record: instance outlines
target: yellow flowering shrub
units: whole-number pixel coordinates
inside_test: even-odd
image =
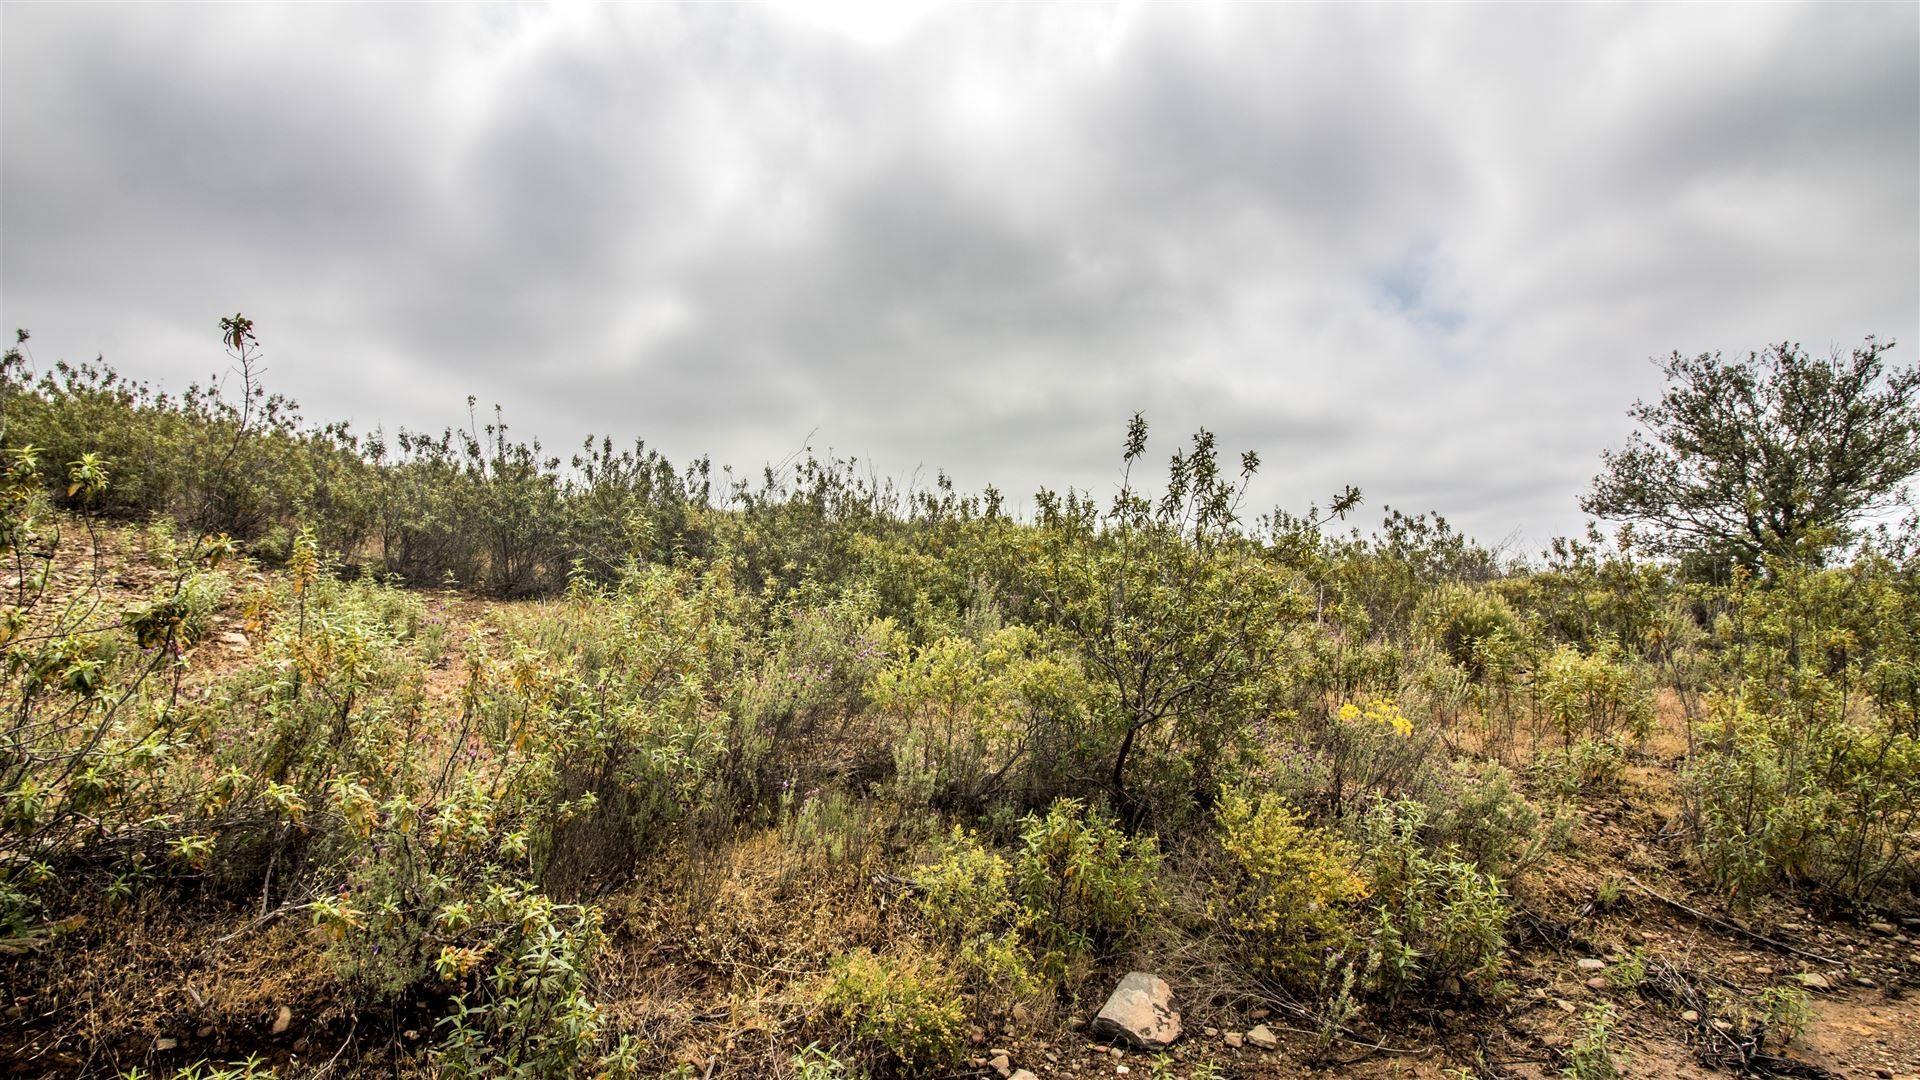
[[[1306,823],[1297,812],[1276,796],[1229,789],[1223,795],[1216,812],[1220,844],[1229,858],[1232,881],[1217,890],[1213,915],[1236,935],[1251,967],[1281,977],[1315,977],[1327,956],[1343,947],[1350,939],[1349,908],[1367,896],[1367,887],[1356,871],[1356,858],[1344,839]]]
[[[1396,701],[1389,697],[1364,696],[1359,699],[1342,704],[1338,711],[1338,718],[1348,725],[1367,724],[1404,736],[1412,735],[1413,726]]]

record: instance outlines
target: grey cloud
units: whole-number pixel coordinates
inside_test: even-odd
[[[40,359],[94,355],[176,387],[218,365],[212,320],[238,307],[260,320],[275,383],[318,415],[389,427],[459,422],[467,393],[504,404],[515,430],[564,448],[590,430],[642,436],[679,458],[709,452],[750,472],[811,440],[902,477],[944,466],[963,486],[1112,488],[1125,416],[1146,409],[1161,457],[1200,424],[1268,460],[1256,500],[1298,507],[1352,481],[1378,504],[1438,509],[1490,541],[1518,532],[1534,543],[1581,526],[1575,502],[1633,398],[1658,391],[1649,356],[1798,338],[1821,348],[1874,332],[1920,343],[1920,8],[1831,4],[1660,8],[1604,6],[960,7],[932,10],[897,36],[843,35],[803,10],[757,7],[37,7],[0,8],[0,319],[33,328]]]

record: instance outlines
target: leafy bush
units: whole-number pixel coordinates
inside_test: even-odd
[[[460,920],[473,930],[485,930],[480,946],[445,945],[435,964],[442,978],[469,987],[452,999],[450,1013],[439,1022],[445,1033],[433,1055],[443,1071],[452,1077],[570,1077],[597,1066],[601,1075],[631,1074],[630,1048],[622,1046],[609,1055],[601,1055],[602,1027],[598,1009],[586,994],[586,964],[599,938],[598,916],[590,909],[557,904],[536,892],[501,884],[490,889]]]
[[[1391,999],[1420,984],[1484,992],[1495,991],[1506,960],[1506,927],[1510,915],[1500,882],[1450,851],[1431,852],[1420,840],[1428,821],[1428,810],[1420,803],[1381,801],[1368,813],[1363,826],[1363,845],[1374,911],[1369,966],[1382,991]]]
[[[965,1016],[953,980],[933,959],[887,956],[858,952],[837,959],[819,991],[822,1007],[839,1022],[859,1054],[875,1066],[907,1075],[931,1075],[951,1068],[964,1053]]]
[[[1257,971],[1295,982],[1319,976],[1331,954],[1344,950],[1350,942],[1352,906],[1366,896],[1366,885],[1356,872],[1356,860],[1348,845],[1335,834],[1306,825],[1295,811],[1273,795],[1228,790],[1216,808],[1220,843],[1228,858],[1229,874],[1215,889],[1214,915],[1239,938],[1245,960]]]
[[[1449,582],[1426,595],[1414,617],[1426,638],[1435,644],[1450,661],[1468,672],[1471,678],[1481,681],[1498,670],[1494,657],[1503,655],[1504,648],[1527,640],[1521,621],[1506,600],[1497,593]]]
[[[1073,800],[1060,800],[1044,815],[1029,815],[1021,824],[1021,845],[1014,864],[1014,879],[1023,918],[1043,970],[1058,981],[1065,981],[1091,956],[1132,937],[1147,925],[1158,907],[1157,875],[1160,861],[1157,846],[1150,837],[1125,837],[1115,822]]]
[[[1621,735],[1644,738],[1652,721],[1652,693],[1610,649],[1596,654],[1583,654],[1571,646],[1562,646],[1543,659],[1535,674],[1535,689],[1543,711],[1554,724],[1564,746],[1571,746],[1576,738],[1608,739]]]

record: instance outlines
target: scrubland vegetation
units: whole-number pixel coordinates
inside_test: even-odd
[[[1358,491],[1302,515],[1248,513],[1242,495],[1259,459],[1226,457],[1203,431],[1155,470],[1141,419],[1116,448],[1117,497],[1042,491],[1029,518],[1010,517],[999,494],[874,487],[847,462],[809,459],[751,480],[600,440],[563,462],[491,425],[383,440],[307,423],[256,385],[252,325],[236,315],[222,330],[236,369],[227,391],[162,397],[94,365],[31,373],[21,349],[5,359],[0,539],[8,571],[0,644],[0,968],[10,992],[0,1045],[29,1072],[114,1075],[955,1076],[1015,1040],[1037,1074],[1231,1076],[1306,1065],[1350,1069],[1425,1043],[1454,1074],[1612,1076],[1634,1024],[1722,1068],[1781,1070],[1809,1016],[1808,988],[1920,980],[1920,951],[1906,942],[1920,893],[1920,563],[1912,523],[1848,531],[1914,470],[1911,374],[1874,365],[1853,395],[1880,393],[1879,474],[1826,477],[1861,498],[1816,506],[1802,464],[1846,455],[1781,437],[1775,457],[1739,465],[1783,503],[1721,501],[1731,542],[1656,517],[1712,447],[1662,462],[1644,443],[1596,487],[1593,509],[1642,522],[1618,541],[1562,540],[1530,560],[1486,550],[1434,515],[1389,512],[1377,530],[1352,529]],[[1154,971],[1173,984],[1191,1034],[1171,1055],[1090,1056],[1077,1029],[1126,970]],[[1208,1037],[1253,1015],[1285,1036],[1276,1055]],[[1792,431],[1761,382],[1749,386],[1763,432]],[[1666,924],[1714,940],[1682,949]]]

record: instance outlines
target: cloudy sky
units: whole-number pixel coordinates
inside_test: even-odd
[[[933,7],[878,4],[779,6],[3,5],[0,18],[0,324],[31,328],[36,362],[95,357],[174,390],[222,368],[216,319],[238,309],[258,320],[273,388],[299,399],[310,418],[432,429],[463,420],[467,394],[504,405],[515,430],[562,448],[595,431],[752,468],[806,445],[853,454],[902,479],[944,467],[964,486],[1113,488],[1125,418],[1145,410],[1161,457],[1198,424],[1267,460],[1256,500],[1298,509],[1349,482],[1367,490],[1369,508],[1439,509],[1482,539],[1530,546],[1583,525],[1576,502],[1634,398],[1658,392],[1653,356],[1799,340],[1824,353],[1874,333],[1920,349],[1920,4]]]

